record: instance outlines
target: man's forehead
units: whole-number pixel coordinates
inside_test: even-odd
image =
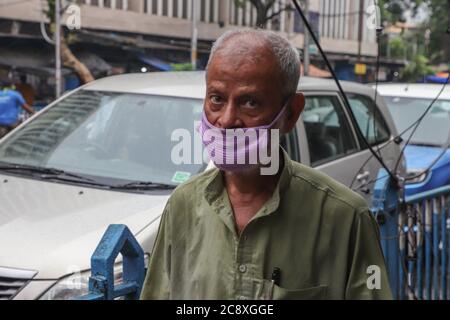
[[[211,92],[216,91],[222,92],[232,88],[238,93],[255,95],[259,95],[264,90],[266,86],[261,83],[257,83],[253,81],[228,81],[224,79],[214,79],[216,80],[211,80],[207,82],[207,90]]]
[[[237,55],[216,55],[213,58],[208,68],[206,76],[207,83],[208,85],[213,82],[227,82],[229,81],[245,83],[253,83],[266,80],[275,81],[279,79],[280,71],[276,60],[267,56],[253,57]]]

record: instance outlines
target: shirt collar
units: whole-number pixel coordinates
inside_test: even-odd
[[[214,210],[220,215],[225,215],[228,217],[232,212],[226,190],[224,187],[223,178],[221,171],[217,167],[207,183],[204,191],[205,199]],[[268,215],[277,210],[280,202],[281,196],[290,185],[293,169],[292,161],[286,151],[280,146],[280,151],[284,163],[282,171],[276,187],[272,196],[263,206],[253,219],[263,216]]]

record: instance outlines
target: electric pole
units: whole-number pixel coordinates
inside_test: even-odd
[[[359,11],[358,40],[358,54],[357,63],[360,64],[362,63],[362,56],[361,58],[362,50],[363,33],[364,13],[364,0],[360,0],[359,7]],[[359,76],[359,81],[362,82],[362,75]]]
[[[60,48],[61,40],[61,26],[60,17],[61,19],[60,13],[61,9],[60,8],[60,0],[55,0],[55,6],[54,10],[55,20],[55,62],[55,92],[56,98],[59,98],[61,94],[61,46]]]
[[[304,74],[306,77],[309,73],[310,56],[309,53],[309,34],[307,29],[304,25],[304,37],[303,56],[304,54],[303,60],[304,70]],[[304,0],[304,13],[308,20],[309,18],[309,0]]]
[[[197,69],[197,59],[198,55],[197,51],[198,41],[198,29],[197,25],[198,21],[198,14],[199,12],[198,7],[199,1],[192,1],[192,13],[191,11],[192,19],[192,23],[191,44],[191,61],[192,69],[195,70]]]

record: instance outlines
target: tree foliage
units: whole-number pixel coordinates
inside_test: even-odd
[[[406,22],[406,13],[409,11],[412,17],[416,17],[419,12],[423,11],[427,11],[427,18],[419,25],[415,35],[418,43],[426,47],[421,54],[426,53],[430,61],[435,63],[440,62],[450,62],[450,36],[447,32],[450,25],[450,1],[448,0],[378,0],[380,8],[382,21],[385,26],[393,25],[397,22]],[[424,37],[428,32],[430,36],[428,40]],[[404,40],[411,45],[410,39]]]
[[[428,65],[429,59],[422,55],[416,55],[413,59],[404,69],[401,74],[402,80],[408,82],[413,82],[422,80],[424,77],[433,73],[432,69]]]
[[[277,0],[234,0],[236,6],[240,7],[244,7],[247,1],[251,3],[256,10],[257,15],[256,16],[256,21],[255,26],[261,28],[265,28],[268,21],[277,16],[282,12],[292,10],[292,8],[289,3],[284,6],[280,7],[276,12],[270,12]]]

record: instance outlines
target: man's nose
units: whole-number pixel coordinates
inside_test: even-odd
[[[232,103],[228,103],[222,110],[224,111],[222,113],[217,121],[217,126],[223,129],[230,129],[243,127],[243,124],[239,117],[238,106],[231,102]]]

